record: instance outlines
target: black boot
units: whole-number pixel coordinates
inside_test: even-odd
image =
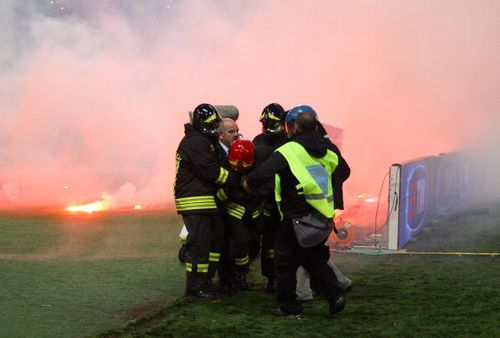
[[[235,285],[237,289],[237,290],[242,291],[248,290],[249,288],[249,286],[245,275],[239,275],[235,276]]]
[[[185,295],[194,297],[200,299],[214,299],[216,298],[214,294],[207,291],[206,288],[206,278],[197,273],[188,271],[186,275],[186,288]]]
[[[268,277],[267,280],[266,284],[264,286],[264,290],[267,292],[275,292],[276,290],[276,280],[274,278]]]
[[[329,312],[331,316],[332,316],[341,311],[345,308],[346,302],[346,300],[344,296],[339,296],[329,301]]]
[[[186,290],[185,294],[186,296],[190,296],[199,299],[203,299],[212,300],[216,299],[216,298],[215,294],[206,292],[202,290]]]
[[[216,295],[218,293],[219,289],[219,288],[213,281],[209,279],[210,280],[205,281],[204,285],[202,289],[204,292],[209,293]]]

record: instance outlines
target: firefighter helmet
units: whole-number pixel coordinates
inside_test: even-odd
[[[280,104],[276,103],[271,103],[264,108],[259,120],[262,124],[264,128],[266,133],[272,134],[276,133],[282,130],[282,119],[285,113],[284,109]]]
[[[235,170],[239,172],[245,172],[251,169],[255,161],[255,148],[253,144],[250,140],[236,139],[232,144],[229,150],[228,157],[228,161],[231,167]]]
[[[192,121],[193,128],[201,133],[206,136],[211,137],[215,137],[219,135],[219,125],[221,118],[218,112],[213,106],[209,104],[204,103],[197,106],[193,112]]]

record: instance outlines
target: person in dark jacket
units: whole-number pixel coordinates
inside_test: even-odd
[[[328,148],[338,155],[339,161],[338,165],[334,173],[333,181],[334,203],[336,209],[344,210],[343,193],[343,183],[350,177],[351,170],[348,164],[345,159],[342,155],[338,147],[332,142],[328,136],[326,131],[322,124],[318,120],[318,130],[323,136],[327,143]]]
[[[334,215],[332,177],[338,162],[338,156],[328,149],[327,143],[321,133],[317,131],[317,114],[310,106],[299,106],[289,111],[286,118],[286,128],[291,140],[274,152],[267,161],[250,173],[243,183],[244,187],[250,191],[277,175],[275,187],[277,200],[284,219],[279,225],[275,249],[276,258],[277,296],[280,308],[276,314],[293,318],[300,318],[303,310],[302,303],[296,299],[296,271],[301,264],[309,273],[313,282],[329,303],[331,316],[343,310],[346,303],[343,290],[334,272],[328,265],[323,252],[327,236],[316,244],[305,248],[299,244],[292,221],[301,220],[308,216],[326,224],[331,223]]]
[[[349,178],[351,170],[347,162],[336,145],[331,141],[325,129],[319,120],[317,130],[322,134],[326,142],[328,148],[338,156],[338,164],[334,172],[332,179],[334,199],[334,205],[336,210],[344,210],[343,195],[343,182]],[[314,297],[314,293],[319,294],[320,292],[310,280],[309,275],[301,266],[297,272],[297,298],[300,300],[312,300]],[[330,259],[330,249],[328,245],[325,245],[323,249],[325,259],[328,260],[328,264],[333,270],[342,287],[346,293],[350,292],[353,287],[352,280],[345,276],[342,272]]]
[[[239,184],[236,177],[219,164],[217,151],[219,131],[220,116],[213,106],[209,104],[199,104],[192,113],[192,124],[185,124],[185,135],[178,147],[176,154],[176,177],[174,185],[174,195],[177,212],[181,215],[188,232],[185,245],[186,269],[187,276],[186,285],[186,295],[208,299],[215,299],[215,288],[212,279],[218,266],[223,245],[224,231],[224,225],[215,200],[216,186]]]
[[[217,191],[216,196],[218,204],[221,210],[225,226],[224,248],[222,252],[220,264],[219,277],[220,290],[223,292],[232,292],[238,290],[248,290],[248,284],[246,278],[250,261],[248,254],[248,244],[251,240],[251,235],[247,226],[245,214],[246,210],[244,200],[245,194],[240,185],[233,187],[220,187]],[[236,121],[230,118],[223,118],[220,126],[221,132],[219,138],[219,160],[221,165],[229,171],[237,175],[240,180],[242,175],[234,170],[231,166],[228,160],[229,152],[234,142],[239,142],[241,135]]]
[[[266,279],[265,290],[271,292],[275,291],[276,282],[275,279],[275,267],[274,262],[275,252],[274,247],[276,238],[277,226],[281,218],[274,197],[274,177],[270,182],[270,188],[267,195],[262,196],[262,211],[260,215],[257,229],[256,240],[254,246],[254,251],[258,253],[260,250],[261,260],[261,270],[262,274]],[[256,151],[256,166],[258,166],[266,161],[277,148],[286,143],[288,139],[284,130],[282,120],[285,114],[284,108],[279,103],[272,103],[265,106],[260,116],[259,122],[262,124],[262,133],[258,134],[253,140]]]
[[[220,128],[221,132],[219,138],[219,144],[221,148],[222,152],[221,153],[223,160],[225,160],[229,151],[229,149],[232,143],[241,137],[241,135],[239,132],[239,128],[235,120],[228,118],[223,118],[220,124]]]
[[[225,269],[224,279],[221,283],[225,290],[230,291],[234,289],[242,291],[248,289],[249,287],[246,277],[252,260],[250,256],[250,249],[251,245],[254,241],[254,216],[256,212],[260,211],[258,201],[254,198],[246,193],[240,185],[237,187],[223,187],[218,190],[216,196],[218,198],[221,209],[225,212],[227,248],[223,261]],[[228,169],[233,172],[241,178],[252,169],[255,161],[255,148],[251,141],[243,139],[237,139],[230,145],[227,160],[229,167]]]

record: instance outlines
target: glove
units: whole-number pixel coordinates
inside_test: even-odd
[[[338,234],[338,230],[335,225],[335,221],[334,223],[333,219],[329,219],[328,222],[330,227],[331,227],[335,234]]]

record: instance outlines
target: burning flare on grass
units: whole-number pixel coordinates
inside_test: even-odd
[[[77,205],[73,205],[66,208],[65,209],[66,211],[73,212],[82,212],[91,213],[101,211],[109,210],[112,206],[112,202],[111,195],[104,193],[103,195],[103,199],[99,201],[92,202],[92,203]]]

